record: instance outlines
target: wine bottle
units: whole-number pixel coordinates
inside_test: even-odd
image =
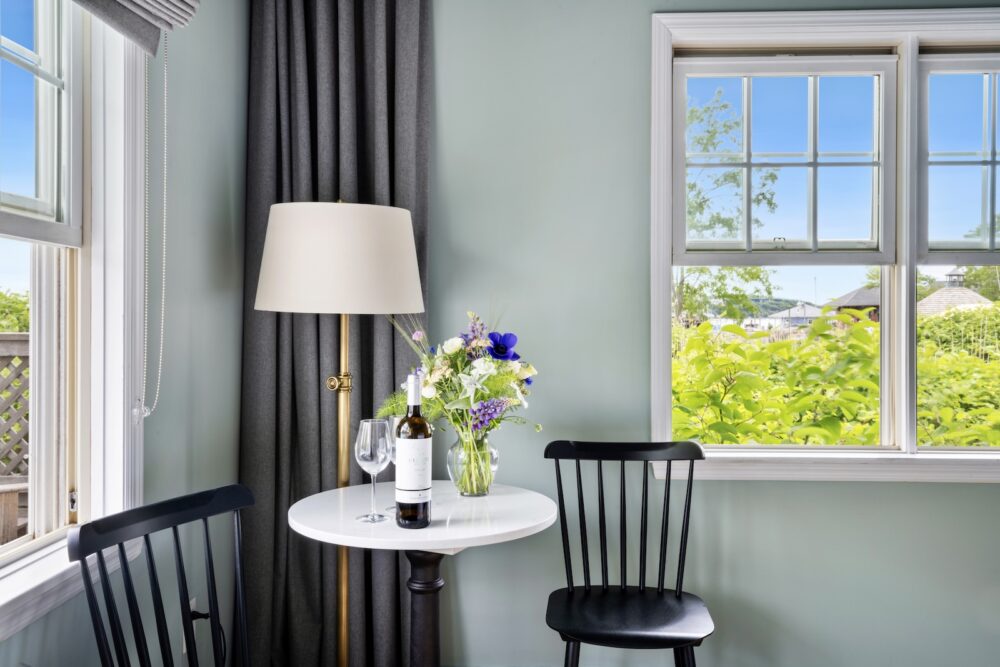
[[[427,527],[431,522],[431,460],[432,426],[421,415],[421,383],[418,375],[410,374],[407,378],[407,396],[408,406],[406,415],[397,426],[395,445],[396,451],[395,463],[396,467],[395,491],[396,501],[396,522],[400,527],[414,529]]]

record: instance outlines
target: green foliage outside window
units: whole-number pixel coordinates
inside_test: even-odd
[[[716,332],[708,322],[693,328],[673,327],[673,435],[679,439],[695,439],[706,444],[734,444],[879,445],[879,324],[868,320],[861,311],[844,310],[838,313],[828,312],[797,333],[786,331],[748,332],[736,325],[726,325]],[[918,444],[926,446],[1000,446],[1000,304],[987,308],[961,310],[918,319],[917,362],[917,400]]]
[[[27,294],[0,290],[0,332],[29,332],[29,303]]]
[[[787,336],[787,332],[764,331],[751,333],[734,324],[717,331],[707,322],[693,328],[673,327],[673,434],[676,439],[695,439],[707,444],[752,444],[877,445],[879,441],[879,325],[869,320],[863,311],[845,311],[838,313],[828,311],[805,329],[802,338]]]

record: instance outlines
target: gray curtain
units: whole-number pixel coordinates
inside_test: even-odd
[[[298,499],[336,486],[336,394],[325,389],[323,379],[338,372],[339,327],[337,317],[254,312],[253,305],[269,207],[279,201],[341,201],[400,206],[412,212],[424,286],[427,227],[430,34],[428,0],[253,0],[251,15],[240,479],[255,493],[256,507],[246,514],[244,527],[251,651],[255,665],[292,665],[299,667],[336,664],[336,548],[312,542],[288,530],[287,508]],[[393,666],[405,664],[406,559],[393,552],[350,551],[350,665]],[[383,398],[400,383],[415,359],[384,317],[351,317],[352,424],[371,415]],[[352,459],[351,484],[362,483],[362,473]],[[337,261],[337,248],[331,248],[329,261]]]

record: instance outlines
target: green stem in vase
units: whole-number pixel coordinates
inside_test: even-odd
[[[462,493],[469,495],[482,495],[488,491],[493,481],[493,474],[489,447],[485,437],[477,438],[470,431],[460,433],[460,443],[464,460],[457,485]]]

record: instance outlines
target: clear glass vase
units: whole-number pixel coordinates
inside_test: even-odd
[[[499,461],[498,451],[490,445],[486,437],[479,438],[460,439],[448,450],[447,467],[450,478],[462,496],[484,496],[488,494],[494,480]]]

